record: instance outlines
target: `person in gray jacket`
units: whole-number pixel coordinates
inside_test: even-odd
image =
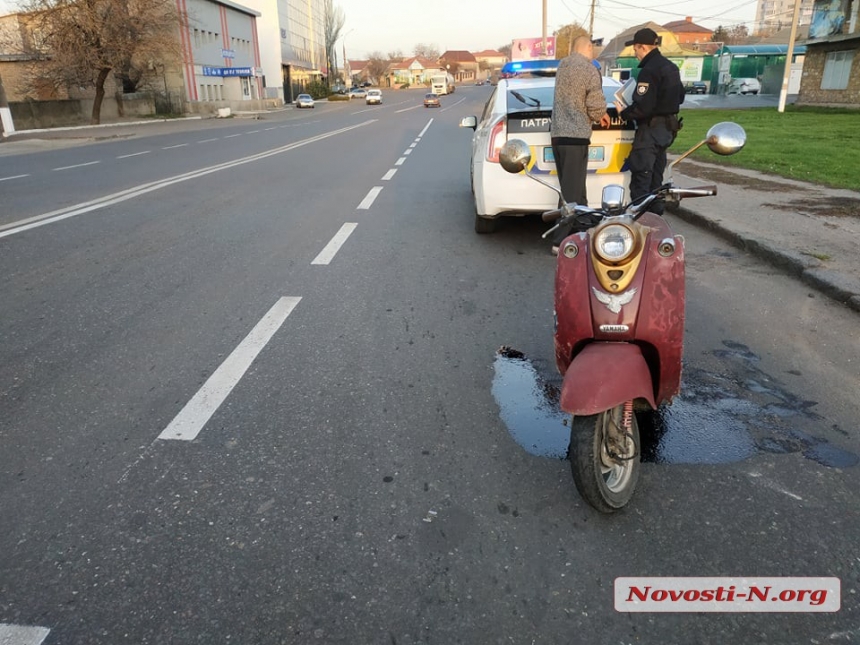
[[[607,112],[600,73],[593,63],[593,45],[589,36],[581,35],[573,41],[571,54],[559,63],[556,78],[551,129],[551,141],[561,190],[565,201],[587,206],[586,179],[589,147],[593,123],[599,122],[603,128],[610,127],[610,118]]]

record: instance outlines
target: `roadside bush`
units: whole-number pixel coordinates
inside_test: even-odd
[[[344,94],[334,93],[328,95],[328,101],[349,101],[350,99],[349,94]]]
[[[320,81],[313,81],[306,86],[304,92],[310,94],[315,99],[321,99],[327,97],[330,91],[327,85]]]

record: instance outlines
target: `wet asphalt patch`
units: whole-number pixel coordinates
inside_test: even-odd
[[[711,352],[726,364],[725,373],[685,368],[680,395],[669,405],[652,412],[637,415],[640,427],[642,458],[644,462],[670,464],[720,464],[740,461],[761,453],[780,454],[800,453],[806,458],[827,467],[844,468],[858,465],[858,456],[798,427],[819,426],[826,421],[814,411],[816,403],[798,397],[758,367],[759,359],[746,345],[724,340],[723,347]],[[495,356],[492,392],[499,407],[501,417],[514,440],[529,453],[537,456],[566,459],[569,447],[569,415],[559,409],[559,388],[541,376],[531,361],[517,350],[503,346]],[[834,425],[830,430],[845,435],[843,430]]]

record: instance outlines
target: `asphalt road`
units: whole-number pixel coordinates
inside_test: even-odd
[[[490,88],[468,87],[443,100],[443,109],[423,109],[418,92],[388,93],[385,105],[335,104],[271,115],[263,121],[234,121],[166,128],[153,135],[1,159],[0,181],[0,259],[0,642],[9,645],[95,643],[730,643],[851,643],[860,639],[857,478],[857,316],[697,229],[672,221],[688,240],[688,308],[684,390],[678,402],[656,418],[640,488],[629,510],[609,518],[596,514],[576,496],[563,452],[566,430],[543,395],[558,383],[552,356],[552,259],[537,220],[506,220],[496,235],[475,236],[468,173],[470,132],[455,127],[461,116],[478,113]],[[613,580],[620,576],[829,576],[841,579],[841,609],[834,613],[618,613],[613,608]],[[495,354],[501,344],[518,348],[528,359],[514,366]]]

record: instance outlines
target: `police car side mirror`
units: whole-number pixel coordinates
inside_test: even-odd
[[[477,118],[474,116],[469,116],[461,119],[460,124],[459,122],[459,127],[463,127],[470,128],[475,130],[477,126]]]

